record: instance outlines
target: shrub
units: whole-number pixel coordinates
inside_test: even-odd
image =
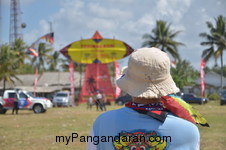
[[[207,96],[209,100],[215,100],[213,101],[217,100],[220,100],[220,95],[217,93],[212,93],[214,94],[210,94]]]

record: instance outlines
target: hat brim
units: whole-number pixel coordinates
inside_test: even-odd
[[[127,93],[134,97],[151,98],[159,98],[162,96],[167,96],[165,95],[176,93],[180,91],[178,87],[176,85],[171,76],[170,74],[168,77],[168,78],[160,82],[156,82],[154,83],[138,80],[131,78],[127,72],[127,69],[122,76],[122,77],[117,80],[116,82],[119,87],[122,90]]]

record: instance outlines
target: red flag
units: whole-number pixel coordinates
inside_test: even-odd
[[[50,33],[49,33],[41,37],[40,39],[44,40],[50,43],[51,44],[55,43],[54,42],[54,33],[52,32]]]
[[[36,96],[36,89],[38,81],[38,69],[36,67],[36,75],[34,83],[34,96]]]
[[[120,73],[119,64],[118,65],[117,61],[114,62],[115,70],[115,83],[116,83],[116,80],[120,77]],[[121,90],[117,85],[118,84],[115,84],[116,86],[115,87],[115,98],[116,98],[120,95],[121,91]]]
[[[171,66],[172,68],[176,68],[176,61],[171,61]]]
[[[70,78],[70,82],[71,94],[72,98],[74,95],[74,66],[72,60],[69,65]]]
[[[29,49],[28,47],[28,52],[26,52],[30,55],[36,56],[37,58],[38,54],[34,48],[30,47]]]
[[[201,88],[201,96],[205,97],[204,96],[205,86],[204,74],[205,75],[204,69],[205,67],[205,62],[202,58],[201,60],[200,67],[200,78],[201,84],[200,82]]]
[[[52,33],[49,33],[41,37],[33,43],[32,44],[28,49],[27,53],[29,54],[37,57],[38,55],[38,53],[36,52],[38,48],[38,45],[41,43],[47,43],[45,42],[52,44],[53,44],[54,40],[54,32],[50,32]]]

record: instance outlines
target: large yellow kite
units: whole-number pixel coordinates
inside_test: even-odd
[[[98,63],[110,63],[125,57],[131,54],[134,50],[134,49],[124,42],[114,39],[103,39],[101,35],[96,31],[97,32],[93,35],[92,39],[84,39],[72,43],[60,50],[61,53],[68,58],[76,62],[87,64]]]

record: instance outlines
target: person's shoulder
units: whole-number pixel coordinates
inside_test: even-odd
[[[174,114],[169,114],[166,121],[167,125],[171,126],[173,131],[174,129],[177,130],[181,128],[182,129],[187,128],[185,129],[192,130],[198,130],[198,127],[194,124],[191,122],[181,118],[173,115]]]
[[[122,108],[118,109],[107,111],[103,113],[96,118],[96,122],[106,119],[110,119],[116,117],[121,114],[124,110],[126,108]]]
[[[166,120],[161,129],[162,130],[164,130],[164,135],[169,136],[172,138],[171,149],[178,149],[178,147],[183,147],[183,149],[195,149],[195,147],[199,146],[200,135],[199,130],[197,126],[191,122],[173,115],[168,115],[167,119]]]
[[[114,115],[122,112],[122,110],[123,112],[125,108],[124,107],[122,108],[117,109],[113,110],[110,110],[105,112],[100,115],[100,117],[106,117],[104,116]]]

